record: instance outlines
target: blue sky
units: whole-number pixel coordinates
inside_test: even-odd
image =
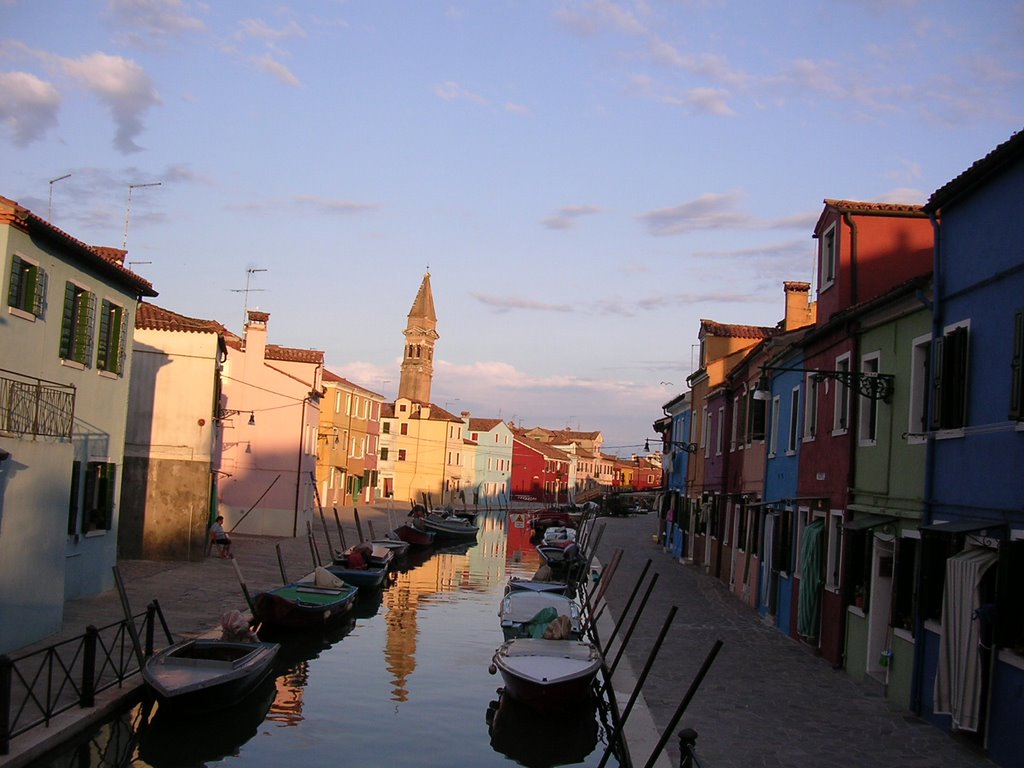
[[[783,280],[814,280],[812,230],[825,198],[918,203],[1024,126],[1024,2],[840,0],[769,3],[719,0],[534,2],[248,2],[0,0],[0,191],[86,243],[123,246],[129,185],[156,184],[132,189],[127,260],[160,291],[156,304],[241,331],[247,278],[249,307],[269,311],[272,343],[324,350],[328,368],[388,397],[395,395],[406,318],[424,271],[430,269],[440,331],[432,399],[448,409],[536,425],[603,431],[610,450],[626,455],[641,446],[664,403],[685,389],[700,319],[773,326],[783,314]]]

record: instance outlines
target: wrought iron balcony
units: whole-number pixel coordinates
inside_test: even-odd
[[[74,419],[76,389],[73,385],[57,383],[0,368],[0,431],[14,434],[71,439]]]

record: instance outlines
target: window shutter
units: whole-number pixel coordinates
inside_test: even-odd
[[[32,312],[38,318],[42,318],[45,313],[47,281],[47,274],[45,270],[40,267],[36,271],[36,283],[33,298]]]
[[[118,327],[117,340],[118,338],[118,344],[116,368],[116,373],[123,375],[125,368],[125,362],[127,351],[127,346],[128,324],[126,321],[126,310],[122,307],[116,307],[116,319]]]
[[[74,316],[76,287],[73,283],[67,282],[65,292],[62,320],[59,355],[63,359],[72,359],[72,351],[73,343],[72,334],[74,323]]]
[[[80,331],[79,336],[81,362],[87,365],[92,357],[92,346],[95,335],[95,319],[97,314],[96,305],[97,298],[95,294],[91,292],[84,292],[82,306],[84,317],[81,327],[84,332],[84,337]]]
[[[109,363],[112,351],[111,347],[110,316],[109,305],[105,300],[102,305],[102,310],[99,317],[99,337],[97,345],[96,367],[100,370],[110,370]]]
[[[18,298],[20,286],[22,278],[22,261],[17,255],[12,256],[9,285],[8,302],[8,306],[18,307]]]
[[[1011,366],[1010,401],[1009,416],[1011,420],[1021,420],[1024,415],[1024,404],[1022,404],[1022,367],[1022,358],[1024,358],[1024,310],[1015,312]]]
[[[944,388],[944,378],[945,372],[943,363],[945,358],[944,351],[945,337],[935,339],[933,350],[934,354],[933,366],[934,374],[932,385],[932,406],[931,425],[932,429],[940,429],[942,425],[943,401],[945,395]]]

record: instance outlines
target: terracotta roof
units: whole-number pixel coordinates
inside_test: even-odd
[[[525,446],[549,458],[561,461],[568,461],[568,454],[548,444],[526,436],[524,432],[519,430],[515,430],[514,439],[520,442]]]
[[[265,350],[265,359],[290,362],[322,364],[324,359],[324,352],[318,350],[293,348],[267,344]]]
[[[150,330],[207,333],[213,333],[227,336],[231,333],[222,325],[215,321],[193,318],[179,314],[147,302],[140,302],[136,313],[135,322],[136,328]]]
[[[247,317],[250,322],[256,322],[267,323],[271,313],[257,310],[247,310]]]
[[[339,383],[350,387],[363,393],[380,398],[384,397],[381,395],[346,379],[325,368],[322,373],[321,380],[326,383]]]
[[[111,247],[99,246],[93,246],[93,249],[104,258],[119,265],[123,266],[128,250]]]
[[[499,424],[503,423],[501,419],[470,418],[468,424],[471,431],[489,432]]]
[[[0,225],[6,224],[25,232],[39,235],[60,241],[62,245],[69,247],[80,260],[89,267],[132,288],[137,295],[153,297],[158,295],[150,282],[124,267],[120,262],[104,253],[119,250],[93,247],[75,238],[44,220],[16,202],[0,195]]]
[[[430,412],[428,420],[440,420],[461,422],[462,421],[461,417],[453,414],[441,407],[431,403],[429,406]],[[418,412],[422,415],[422,410]]]
[[[735,324],[726,324],[706,319],[701,319],[701,334],[720,337],[759,339],[767,338],[778,332],[777,328]]]
[[[802,292],[809,292],[810,288],[810,282],[794,281],[784,281],[783,285],[785,291]]]
[[[984,157],[974,163],[966,170],[934,192],[924,207],[927,212],[935,212],[958,197],[969,192],[975,187],[1020,162],[1024,155],[1024,131],[1018,131],[1009,139],[998,146]]]
[[[918,204],[873,202],[832,199],[825,198],[823,202],[827,206],[835,209],[840,212],[847,212],[856,214],[906,216],[925,217],[924,206]]]

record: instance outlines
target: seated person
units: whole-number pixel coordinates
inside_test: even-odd
[[[210,534],[212,542],[220,548],[222,558],[232,558],[230,551],[231,547],[231,541],[223,527],[224,516],[218,516],[210,528]]]

